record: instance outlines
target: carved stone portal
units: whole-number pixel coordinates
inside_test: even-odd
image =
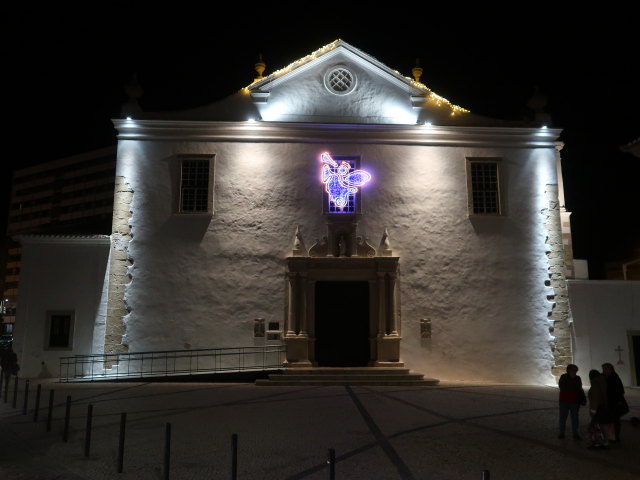
[[[327,233],[306,252],[300,230],[296,229],[292,253],[286,260],[286,285],[285,342],[287,346],[286,367],[304,367],[317,366],[316,348],[322,348],[316,344],[317,324],[323,320],[316,317],[316,282],[341,282],[338,295],[318,300],[324,302],[329,301],[337,307],[336,314],[324,314],[325,323],[320,324],[323,340],[318,343],[327,343],[338,352],[338,362],[342,361],[339,353],[348,349],[350,353],[366,351],[365,338],[360,338],[360,329],[354,337],[346,335],[350,327],[361,326],[363,332],[368,310],[368,333],[369,355],[365,362],[370,366],[402,366],[399,356],[400,339],[399,257],[393,257],[386,228],[378,251],[362,236],[357,233],[359,214],[326,215]],[[356,302],[368,302],[360,306],[356,305],[353,311],[362,312],[357,321],[352,318],[342,318],[343,310],[340,305],[353,309]],[[366,288],[358,288],[347,282],[368,282],[368,297],[363,298]],[[361,293],[350,296],[350,289]],[[358,348],[349,348],[356,341]],[[329,331],[329,343],[325,338]]]
[[[400,360],[400,334],[399,267],[399,257],[339,257],[329,256],[324,258],[302,257],[290,257],[286,259],[287,301],[287,309],[285,321],[285,342],[287,346],[287,368],[317,366],[315,347],[316,323],[322,319],[316,319],[315,296],[315,285],[316,281],[368,282],[369,288],[368,304],[369,318],[369,366],[404,366]],[[336,298],[336,302],[349,301],[348,292]],[[341,331],[336,331],[335,336],[340,335]]]

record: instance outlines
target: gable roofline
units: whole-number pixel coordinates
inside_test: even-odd
[[[392,80],[409,90],[414,91],[417,96],[424,96],[427,101],[433,101],[439,104],[445,103],[456,113],[468,113],[469,110],[454,104],[434,92],[425,85],[410,78],[404,76],[399,72],[390,68],[370,55],[342,40],[338,39],[293,62],[287,66],[273,72],[269,75],[248,85],[244,90],[253,93],[263,91],[264,87],[269,87],[277,85],[286,77],[299,74],[309,68],[313,62],[322,57],[336,53],[342,49],[354,56],[357,60],[374,65],[381,71],[389,75]]]

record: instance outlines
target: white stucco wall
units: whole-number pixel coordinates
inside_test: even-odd
[[[109,238],[87,240],[50,237],[33,237],[22,240],[21,282],[19,303],[17,313],[14,347],[19,358],[20,376],[35,377],[41,374],[43,361],[53,377],[58,376],[60,357],[101,352],[99,342],[93,343],[94,330],[100,331],[106,312],[106,297],[103,290],[109,252]],[[75,317],[72,349],[45,349],[49,333],[44,331],[48,311],[73,311]]]
[[[612,363],[625,385],[635,385],[636,381],[632,378],[633,352],[629,337],[630,331],[640,336],[640,281],[604,281],[574,280],[568,282],[570,300],[573,317],[573,326],[575,334],[575,362],[584,373],[584,377],[592,367],[600,371],[603,363]],[[619,346],[623,352],[616,351]],[[617,363],[620,359],[624,363]]]
[[[401,258],[402,360],[410,367],[435,378],[540,383],[553,383],[550,367],[553,363],[547,317],[550,305],[546,298],[551,292],[544,284],[548,277],[543,216],[545,184],[556,184],[556,161],[554,148],[489,148],[450,146],[362,144],[354,143],[274,143],[146,141],[120,140],[117,175],[122,176],[133,190],[132,240],[130,247],[132,281],[126,290],[126,301],[132,312],[126,317],[126,342],[130,351],[253,345],[253,318],[283,322],[285,305],[284,258],[290,254],[295,230],[299,224],[307,248],[326,232],[322,210],[322,186],[319,181],[319,153],[361,155],[362,167],[372,172],[374,179],[362,190],[363,215],[357,231],[377,247],[385,227],[389,232],[393,253]],[[174,215],[179,181],[178,154],[203,153],[215,155],[214,216]],[[469,217],[467,206],[466,156],[502,157],[503,191],[506,215],[495,218]],[[420,339],[420,318],[432,319],[432,339]]]

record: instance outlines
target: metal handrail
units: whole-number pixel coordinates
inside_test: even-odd
[[[278,370],[283,368],[287,345],[264,345],[265,346],[230,347],[189,350],[174,350],[78,355],[60,358],[60,382],[103,380],[126,378],[164,377],[178,375],[190,375],[208,373]]]

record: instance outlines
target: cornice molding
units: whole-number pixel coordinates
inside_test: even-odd
[[[117,131],[119,140],[194,141],[215,142],[245,142],[336,143],[404,145],[490,147],[540,148],[555,148],[557,139],[561,133],[560,129],[517,127],[474,127],[374,124],[331,124],[315,123],[253,122],[174,121],[168,120],[130,120],[114,119],[113,123]]]

